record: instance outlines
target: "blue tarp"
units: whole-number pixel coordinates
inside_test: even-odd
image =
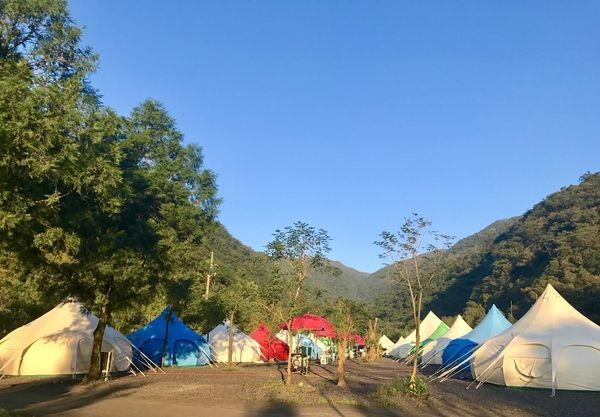
[[[488,312],[482,321],[470,332],[458,339],[452,340],[446,347],[442,353],[442,367],[456,366],[469,357],[479,344],[509,328],[511,324],[494,304]],[[460,368],[463,370],[469,368],[469,363],[467,362]]]
[[[128,338],[134,346],[151,359],[155,364],[160,365],[164,348],[164,366],[199,366],[209,364],[210,348],[206,340],[183,323],[171,310],[169,306],[156,318],[142,328],[130,334]],[[134,361],[138,366],[145,364],[140,354],[137,350],[134,354]],[[167,341],[165,346],[165,337]]]
[[[459,365],[463,361],[468,358],[470,354],[474,351],[478,344],[469,339],[459,338],[451,341],[442,352],[442,367],[451,366]],[[467,361],[460,367],[460,371],[468,369],[470,363]]]
[[[310,347],[311,349],[311,359],[318,359],[322,353],[321,350],[315,341],[311,339],[308,336],[301,334],[299,336],[299,345],[301,346]]]

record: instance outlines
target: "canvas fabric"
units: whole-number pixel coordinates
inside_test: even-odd
[[[471,363],[471,367],[474,377],[480,381],[513,387],[543,388],[573,390],[600,391],[600,327],[576,310],[549,284],[545,290],[528,312],[510,328],[483,343],[474,354]]]
[[[80,303],[73,299],[68,299],[37,319],[11,332],[0,341],[0,374],[13,375],[55,375],[84,374],[89,370],[94,331],[98,323],[99,319],[90,312]],[[132,348],[125,336],[110,326],[106,326],[101,352],[112,352],[113,357],[110,371],[114,372],[128,370],[132,359]]]

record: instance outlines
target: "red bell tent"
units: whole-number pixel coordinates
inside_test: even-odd
[[[333,331],[333,327],[329,321],[323,317],[313,314],[309,313],[294,317],[291,322],[291,330],[303,330],[314,331],[329,330]],[[281,329],[287,329],[287,323],[285,322],[278,327]]]
[[[354,341],[356,345],[361,346],[365,346],[366,344],[366,343],[365,339],[361,336],[357,334],[352,334],[351,337]]]
[[[319,337],[335,338],[337,337],[337,333],[332,329],[327,329],[325,330],[320,330],[315,333],[316,336]]]
[[[289,349],[286,343],[276,337],[275,338],[263,322],[249,335],[260,344],[262,360],[268,361],[270,359],[274,359],[277,361],[283,361],[288,359],[288,353]]]

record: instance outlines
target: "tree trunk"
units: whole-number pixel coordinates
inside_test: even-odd
[[[285,386],[291,386],[292,380],[292,375],[291,368],[292,364],[293,344],[293,337],[291,327],[291,320],[287,322],[287,330],[288,352],[288,358],[286,371]]]
[[[110,314],[111,312],[109,303],[107,301],[101,308],[101,310],[98,323],[93,334],[93,342],[89,370],[84,382],[91,382],[99,379],[101,374],[100,365],[102,342],[106,327],[110,318]]]
[[[366,360],[369,364],[373,362],[379,357],[379,339],[377,338],[378,334],[377,319],[376,317],[374,321],[370,320],[369,321],[368,331],[367,336],[367,353]]]
[[[232,370],[233,364],[233,324],[235,312],[231,311],[229,315],[229,319],[228,340],[228,368]]]
[[[418,297],[418,302],[416,306],[415,317],[415,323],[416,327],[415,336],[415,350],[411,375],[411,382],[415,382],[416,378],[418,366],[418,357],[420,349],[420,325],[421,319],[422,297],[423,290],[419,288]]]
[[[337,387],[346,387],[345,372],[346,351],[347,345],[347,337],[345,336],[339,339],[338,346],[338,378]]]

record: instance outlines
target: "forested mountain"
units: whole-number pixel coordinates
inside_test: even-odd
[[[521,216],[496,221],[480,231],[457,242],[444,255],[445,268],[426,300],[424,311],[432,310],[441,317],[450,318],[460,313],[473,325],[494,302],[506,315],[510,315],[518,319],[535,300],[549,281],[578,309],[596,322],[600,322],[600,309],[593,303],[600,295],[600,174],[585,176],[581,184],[565,188],[551,195]],[[381,320],[384,331],[396,338],[402,329],[411,328],[410,306],[403,287],[392,279],[389,267],[385,267],[372,274],[361,272],[333,260],[332,265],[339,269],[339,275],[328,272],[313,273],[307,281],[307,285],[314,288],[325,298],[347,297],[366,303]],[[259,282],[266,282],[273,267],[262,253],[254,251],[230,235],[223,225],[217,223],[203,251],[207,263],[209,258],[209,247],[215,254],[216,285],[233,275],[252,277]],[[182,309],[187,311],[190,319],[195,319],[194,306],[189,305]],[[427,256],[420,256],[423,268],[428,269]]]
[[[343,297],[358,300],[369,301],[374,299],[381,294],[388,288],[389,284],[386,280],[377,279],[368,273],[358,271],[337,261],[332,261],[331,265],[339,270],[339,275],[321,272],[315,272],[307,279],[307,284],[317,289],[321,290],[327,295],[333,297]]]
[[[478,320],[492,304],[496,304],[511,319],[517,319],[525,313],[548,283],[552,284],[573,306],[595,322],[600,324],[600,308],[597,304],[600,294],[600,173],[583,175],[580,184],[567,187],[549,196],[522,216],[496,222],[480,232],[456,243],[445,255],[445,268],[424,306],[425,311],[432,310],[442,317],[447,317],[462,313],[466,320],[472,324]],[[376,301],[376,305],[380,307],[378,313],[385,320],[386,328],[392,336],[397,336],[398,329],[410,327],[410,307],[400,285]],[[380,276],[387,274],[386,268],[375,273]],[[424,268],[428,267],[426,259],[422,263]]]
[[[469,298],[474,281],[479,279],[477,266],[493,246],[496,239],[518,221],[519,217],[514,217],[508,219],[498,220],[480,231],[457,242],[444,254],[442,260],[445,267],[436,282],[431,287],[431,291],[426,295],[424,311],[432,308],[441,318],[455,315],[456,306],[460,307],[458,312],[462,312]],[[375,311],[382,320],[382,325],[385,332],[394,337],[398,337],[402,330],[412,328],[412,313],[405,287],[393,279],[393,271],[388,265],[372,274],[373,281],[386,282],[386,287],[374,301]],[[426,272],[430,267],[429,258],[426,254],[418,257],[421,266]]]
[[[475,276],[472,289],[465,287],[462,291],[469,294],[469,300],[487,308],[493,303],[507,312],[512,302],[513,314],[517,318],[524,314],[548,283],[552,284],[573,306],[596,323],[600,323],[600,308],[597,303],[600,295],[600,173],[583,175],[580,184],[564,188],[548,197],[528,211],[511,227],[496,239],[490,251],[473,267],[454,277],[456,283],[471,275]],[[431,303],[432,309],[441,303],[439,299]]]

